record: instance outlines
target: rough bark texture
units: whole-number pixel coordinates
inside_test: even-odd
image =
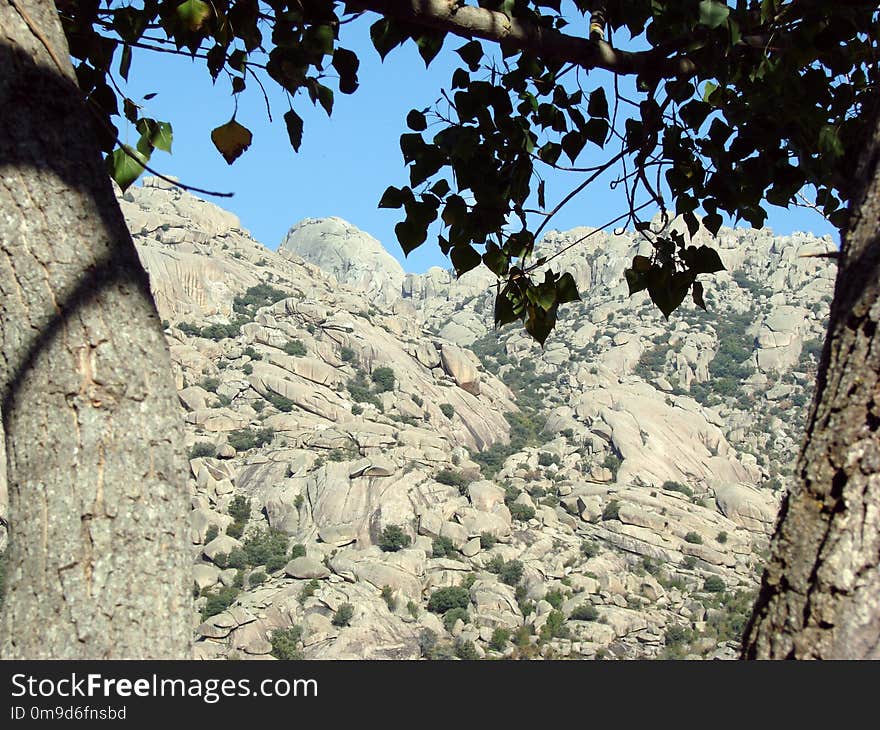
[[[843,242],[829,327],[805,442],[800,454],[796,473],[798,482],[784,502],[756,609],[745,635],[743,654],[745,658],[880,658],[880,431],[880,222],[880,121],[875,113],[874,132],[855,177],[856,193],[852,199],[853,220]]]
[[[45,0],[0,0],[0,333],[0,382],[8,464],[10,542],[0,655],[6,658],[110,658],[187,657],[191,639],[191,602],[187,531],[188,498],[182,454],[183,439],[167,350],[148,285],[103,166],[85,106],[74,83],[67,47],[52,3]]]

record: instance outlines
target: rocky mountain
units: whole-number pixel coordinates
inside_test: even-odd
[[[574,273],[583,300],[563,307],[557,329],[543,350],[517,326],[491,329],[492,279],[476,271],[457,280],[440,268],[406,276],[377,242],[339,219],[307,220],[293,228],[277,254],[252,239],[232,215],[154,179],[126,192],[122,204],[166,324],[189,449],[196,651],[202,658],[641,658],[664,657],[732,658],[754,596],[778,506],[798,448],[832,291],[833,263],[803,254],[833,249],[830,239],[724,229],[715,243],[727,268],[707,283],[708,314],[687,303],[666,322],[642,293],[629,298],[621,271],[648,246],[633,234],[613,236],[587,228],[549,233],[541,244],[550,266]]]

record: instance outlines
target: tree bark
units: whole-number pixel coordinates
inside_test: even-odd
[[[191,641],[191,585],[187,520],[189,505],[182,452],[183,437],[167,348],[145,274],[120,211],[70,65],[67,47],[53,3],[43,0],[0,0],[0,353],[0,383],[7,452],[10,539],[0,653],[5,658],[187,658]]]
[[[880,658],[880,426],[880,155],[880,118],[874,105],[873,133],[854,178],[856,188],[851,199],[852,220],[842,246],[828,331],[807,432],[796,469],[798,481],[784,501],[755,610],[744,637],[744,658]]]

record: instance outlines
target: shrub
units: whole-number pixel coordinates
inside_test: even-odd
[[[582,604],[572,611],[570,616],[571,620],[584,621],[596,621],[599,616],[598,611],[592,604]]]
[[[385,392],[393,391],[395,385],[396,379],[394,371],[389,367],[378,367],[372,374],[371,378],[376,387],[376,391],[380,393]]]
[[[244,524],[249,520],[251,512],[251,507],[250,500],[242,495],[236,495],[232,500],[228,508],[228,514],[237,522]]]
[[[243,365],[242,370],[243,371],[245,375],[251,375],[253,372],[253,366],[249,363],[247,363]]]
[[[354,608],[352,604],[348,603],[342,603],[336,611],[332,619],[332,624],[336,626],[343,627],[348,626],[354,614]]]
[[[355,351],[351,347],[343,346],[340,352],[340,357],[342,361],[347,362],[351,362],[355,360],[357,356]]]
[[[704,583],[703,590],[707,592],[719,593],[725,591],[726,586],[723,580],[718,576],[713,575],[707,578]]]
[[[469,591],[459,586],[449,586],[437,590],[432,593],[427,606],[428,610],[434,613],[444,614],[451,609],[456,608],[467,608],[470,602]]]
[[[588,558],[588,559],[594,557],[599,554],[600,549],[597,543],[591,540],[584,540],[581,544],[580,551],[581,549],[581,554]]]
[[[201,614],[203,621],[222,612],[232,605],[239,594],[239,590],[236,586],[222,587],[217,593],[208,594],[206,603]]]
[[[272,405],[280,411],[285,412],[291,412],[296,404],[293,401],[284,396],[269,390],[265,395],[265,399]]]
[[[244,295],[239,295],[234,298],[233,303],[233,310],[237,313],[253,318],[259,308],[270,305],[289,296],[284,292],[267,284],[259,284],[247,289]]]
[[[612,481],[616,480],[620,465],[621,465],[622,461],[619,456],[613,453],[609,453],[605,458],[601,466],[603,466],[611,471],[612,475]]]
[[[560,462],[559,457],[555,455],[548,452],[541,452],[539,455],[538,462],[539,466],[544,467],[548,467],[554,464],[559,464]]]
[[[419,396],[415,394],[411,394],[411,399],[418,407],[422,407],[424,403],[423,399]]]
[[[446,418],[451,420],[455,414],[454,406],[448,403],[443,403],[439,405],[441,411]]]
[[[266,573],[262,571],[254,571],[248,578],[248,584],[249,588],[252,588],[262,584],[266,581],[267,577]]]
[[[703,540],[701,536],[695,531],[690,531],[684,536],[684,540],[689,543],[694,544],[702,544]]]
[[[411,544],[411,538],[403,530],[399,525],[387,525],[384,529],[379,539],[379,547],[386,552],[394,552],[407,547]]]
[[[2,608],[3,602],[5,583],[6,559],[6,554],[3,550],[0,554],[0,608]]]
[[[719,532],[716,539],[718,543],[722,544],[726,543],[728,539],[728,535],[726,531],[722,531],[720,532]]]
[[[490,649],[497,651],[503,651],[510,639],[510,630],[502,627],[498,627],[494,629],[489,644]]]
[[[455,655],[462,660],[469,660],[471,661],[479,659],[479,655],[473,642],[469,640],[465,641],[460,641],[456,643],[455,650]]]
[[[189,459],[202,458],[207,457],[211,458],[216,456],[216,448],[213,444],[206,442],[199,442],[194,444],[189,453]]]
[[[275,630],[270,637],[270,641],[272,648],[271,655],[280,660],[299,660],[303,659],[302,652],[297,648],[302,636],[302,628],[299,626],[294,626],[290,628]]]
[[[217,525],[211,524],[206,531],[204,543],[209,543],[216,538],[219,534],[219,529]]]
[[[382,587],[381,592],[381,597],[385,602],[387,606],[389,611],[393,612],[396,608],[396,601],[393,595],[393,589],[387,585]]]
[[[209,392],[216,393],[221,381],[217,378],[213,377],[209,377],[203,379],[200,384],[203,389]]]
[[[263,428],[256,431],[247,428],[230,432],[227,441],[238,453],[260,447],[271,442],[274,437],[274,429],[270,428]]]
[[[665,481],[661,486],[662,489],[666,491],[671,491],[681,493],[688,497],[693,497],[693,491],[685,485],[674,481]]]
[[[292,560],[297,558],[306,556],[307,552],[305,546],[302,544],[295,544],[290,551],[290,559]]]
[[[678,625],[673,625],[666,630],[665,635],[665,643],[669,646],[675,646],[690,642],[694,638],[692,630]]]
[[[226,531],[227,535],[236,539],[240,539],[243,534],[244,530],[244,525],[239,522],[233,522],[227,526]]]
[[[512,503],[508,505],[512,518],[519,521],[527,521],[535,517],[535,511],[531,506],[518,503]]]
[[[494,534],[487,532],[482,532],[480,536],[480,545],[482,550],[488,550],[494,547],[497,542],[497,538]]]
[[[544,599],[546,601],[555,609],[560,609],[564,600],[562,592],[558,589],[549,591],[545,594]]]
[[[275,565],[279,562],[283,565],[287,560],[287,553],[288,537],[278,530],[270,528],[252,534],[244,541],[243,548],[247,564],[252,566],[261,565]]]
[[[457,620],[461,619],[464,624],[470,623],[470,617],[467,609],[459,607],[460,608],[452,608],[443,615],[443,620],[444,628],[449,632],[451,632]]]
[[[561,611],[555,610],[548,613],[547,621],[542,627],[540,633],[540,637],[542,641],[547,641],[553,638],[566,638],[569,634],[569,630],[565,623],[565,616]]]
[[[435,481],[448,486],[454,486],[458,488],[462,493],[469,483],[469,480],[460,473],[449,469],[443,469],[434,476]]]
[[[357,403],[353,403],[351,409],[351,413],[356,416],[363,414],[364,410],[362,406]]]
[[[620,504],[618,500],[611,500],[605,507],[602,514],[602,520],[615,520],[619,519],[619,514]]]
[[[682,567],[688,570],[693,570],[696,566],[696,558],[693,556],[685,556],[681,563]]]
[[[513,560],[505,563],[499,573],[499,577],[505,584],[513,586],[519,583],[523,575],[523,563],[517,560]]]
[[[422,656],[428,658],[432,656],[434,650],[437,645],[437,635],[433,630],[425,628],[421,631],[418,638],[418,645]]]
[[[299,339],[295,339],[287,342],[282,348],[285,353],[292,356],[301,357],[305,356],[307,353],[307,349]]]
[[[455,549],[453,543],[449,538],[441,536],[433,540],[432,556],[438,558],[445,557],[455,554]]]
[[[317,579],[311,579],[303,588],[298,599],[300,604],[304,604],[306,600],[314,595],[316,591],[320,588],[320,584]]]

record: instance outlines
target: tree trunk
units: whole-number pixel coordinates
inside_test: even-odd
[[[851,199],[852,220],[843,242],[829,326],[808,427],[796,470],[798,482],[784,501],[757,604],[744,639],[744,658],[880,658],[880,426],[880,152],[880,117],[874,112],[873,134],[854,178],[856,190]]]
[[[67,47],[53,3],[43,0],[3,0],[0,4],[0,344],[0,392],[7,450],[10,539],[0,655],[6,658],[180,658],[188,656],[191,639],[191,585],[188,537],[189,502],[182,457],[183,439],[168,353],[148,284],[103,165],[88,114],[74,80]]]

